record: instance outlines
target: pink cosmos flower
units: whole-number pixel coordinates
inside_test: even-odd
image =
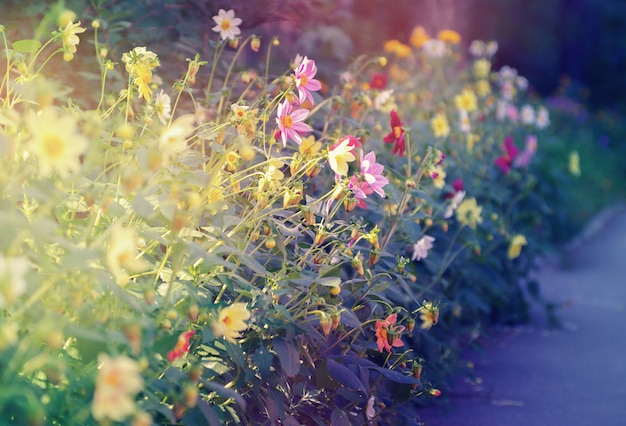
[[[405,327],[396,325],[397,319],[397,314],[391,314],[384,320],[376,321],[375,325],[376,329],[375,336],[376,334],[378,350],[382,353],[384,349],[391,354],[392,347],[402,347],[404,344],[400,337],[401,333],[404,331]]]
[[[321,89],[321,84],[318,80],[314,78],[317,72],[317,68],[314,61],[305,56],[295,71],[296,85],[299,96],[299,102],[302,103],[307,99],[314,105],[314,102],[311,91],[317,91]]]
[[[433,247],[433,243],[435,240],[435,238],[430,236],[425,236],[418,240],[413,247],[413,252],[411,260],[418,260],[425,259],[428,255],[429,250]]]
[[[527,135],[525,142],[525,148],[523,152],[517,156],[513,162],[513,165],[517,167],[525,167],[529,165],[536,151],[537,147],[537,136],[530,134],[532,135]]]
[[[390,123],[392,130],[389,134],[384,137],[383,140],[386,143],[395,143],[392,153],[394,155],[398,154],[399,158],[400,157],[404,156],[405,148],[404,131],[401,120],[395,110],[390,111]]]
[[[383,176],[384,166],[381,164],[376,162],[376,156],[374,150],[364,156],[362,150],[361,153],[360,166],[363,183],[367,185],[367,189],[366,193],[376,192],[380,197],[385,197],[385,193],[383,187],[389,183],[388,179]]]
[[[302,141],[301,134],[312,131],[312,128],[307,124],[303,122],[309,114],[309,111],[301,108],[293,110],[293,106],[287,99],[278,105],[276,121],[278,126],[277,138],[280,137],[283,143],[285,147],[288,139],[295,141],[299,146]]]
[[[175,346],[172,350],[168,352],[167,357],[169,362],[172,362],[177,359],[180,358],[189,351],[190,345],[190,340],[196,332],[191,330],[186,332],[185,332],[180,335],[177,342]]]
[[[496,159],[495,164],[501,169],[504,174],[508,174],[515,158],[519,155],[519,150],[514,143],[512,136],[506,136],[504,143],[504,148],[506,153]]]

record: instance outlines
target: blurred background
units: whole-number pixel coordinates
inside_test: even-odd
[[[256,34],[262,38],[259,53],[244,48],[241,68],[264,71],[267,50],[274,36],[278,36],[281,45],[271,47],[270,76],[289,70],[289,63],[297,53],[314,57],[319,67],[318,77],[331,87],[339,82],[339,76],[349,63],[362,54],[371,56],[384,54],[384,42],[394,38],[406,44],[415,25],[422,25],[433,38],[442,29],[454,29],[462,35],[461,52],[466,52],[471,40],[497,41],[499,46],[492,69],[496,71],[503,65],[510,65],[529,80],[530,97],[540,96],[551,112],[551,136],[540,142],[540,148],[553,157],[557,168],[566,169],[569,156],[574,152],[580,155],[582,175],[572,184],[554,174],[555,203],[560,203],[568,217],[556,217],[554,239],[565,241],[578,231],[589,218],[607,205],[626,198],[626,169],[620,159],[626,155],[626,119],[626,0],[192,0],[0,0],[0,22],[6,27],[10,40],[47,36],[56,25],[53,10],[72,9],[90,32],[90,22],[97,18],[102,21],[101,41],[109,46],[108,58],[119,63],[122,54],[136,46],[145,46],[157,53],[162,62],[157,73],[167,85],[177,81],[186,70],[186,59],[197,55],[210,62],[217,36],[212,18],[220,8],[233,9],[242,20],[241,30],[245,36]],[[74,98],[80,98],[81,88],[97,84],[93,79],[96,64],[91,35],[86,34],[74,61],[65,64],[60,58],[50,64],[58,75],[71,76]],[[205,79],[209,66],[197,75]]]
[[[394,39],[407,43],[414,25],[422,25],[432,36],[445,27],[461,33],[465,46],[475,39],[498,41],[500,48],[495,60],[497,70],[502,63],[512,66],[529,79],[532,88],[543,96],[552,95],[568,82],[570,94],[594,106],[623,108],[626,98],[626,56],[626,3],[622,0],[287,0],[119,0],[65,0],[65,6],[76,11],[81,20],[98,15],[117,31],[121,39],[111,39],[122,47],[140,41],[144,44],[161,43],[165,50],[174,43],[181,45],[184,53],[200,51],[214,35],[211,30],[213,23],[211,18],[219,8],[234,9],[243,20],[244,33],[265,34],[266,41],[276,34],[280,35],[283,59],[314,48],[316,57],[323,55],[338,68],[360,54],[379,52],[385,40]],[[14,30],[27,30],[26,21],[43,15],[47,8],[60,2],[47,0],[0,0],[0,21]]]

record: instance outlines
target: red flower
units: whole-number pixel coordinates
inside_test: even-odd
[[[182,356],[189,351],[190,345],[190,340],[196,332],[191,330],[186,332],[185,332],[180,335],[177,342],[175,346],[172,350],[168,352],[167,357],[169,361],[172,362],[177,359],[182,357]]]
[[[374,73],[370,81],[369,85],[371,89],[384,89],[387,85],[387,75],[383,73]]]
[[[496,159],[495,164],[501,169],[504,174],[508,174],[510,170],[512,163],[519,153],[519,150],[514,143],[512,136],[506,136],[504,143],[504,148],[506,153]]]
[[[405,148],[404,131],[401,120],[395,110],[390,111],[390,123],[392,130],[389,134],[384,137],[383,140],[386,143],[395,143],[392,153],[394,155],[398,154],[399,158],[400,157],[404,156]]]
[[[400,337],[401,333],[404,331],[405,327],[396,325],[397,318],[397,314],[391,314],[384,320],[376,321],[376,335],[379,352],[383,352],[383,349],[391,353],[391,347],[402,347],[404,344]]]

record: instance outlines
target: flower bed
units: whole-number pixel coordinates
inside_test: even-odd
[[[541,177],[533,171],[533,156],[541,152],[540,131],[550,123],[547,109],[523,96],[527,81],[510,68],[490,71],[496,43],[472,42],[468,59],[461,54],[460,35],[447,29],[434,39],[417,27],[408,46],[396,40],[385,45],[388,57],[358,58],[342,75],[342,84],[332,90],[320,81],[313,51],[293,59],[292,68],[276,78],[237,67],[241,51],[265,49],[269,65],[275,39],[264,47],[256,36],[241,33],[235,11],[220,10],[215,17],[215,58],[189,58],[182,77],[170,85],[157,79],[161,59],[148,47],[134,47],[116,63],[99,39],[101,21],[93,21],[89,33],[94,43],[100,79],[91,92],[67,98],[66,87],[46,73],[46,64],[60,56],[70,64],[89,31],[67,10],[59,16],[59,27],[49,40],[8,40],[2,26],[3,57],[0,121],[1,184],[0,247],[0,413],[14,424],[242,424],[349,424],[416,422],[420,412],[409,402],[436,396],[461,347],[472,342],[487,320],[518,321],[526,316],[525,290],[538,295],[527,275],[543,240],[541,226],[550,202],[540,196]],[[198,78],[199,69],[211,69],[206,80]]]

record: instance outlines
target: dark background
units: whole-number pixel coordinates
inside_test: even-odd
[[[623,107],[626,87],[626,1],[619,0],[367,0],[355,0],[354,5],[356,21],[367,20],[376,11],[385,16],[388,37],[406,41],[414,24],[424,25],[431,35],[446,27],[460,31],[466,44],[475,39],[499,41],[499,50],[494,62],[496,69],[505,64],[512,66],[528,79],[534,89],[544,96],[553,94],[567,75],[571,82],[569,95],[589,101],[594,106]],[[372,42],[370,35],[364,45]]]
[[[433,37],[440,29],[449,28],[461,33],[465,47],[474,39],[497,40],[500,48],[495,58],[494,70],[505,64],[515,68],[529,80],[532,88],[545,97],[554,94],[567,76],[569,82],[568,95],[591,106],[623,110],[626,104],[626,1],[622,0],[254,0],[66,0],[65,5],[75,10],[85,25],[95,15],[107,21],[111,30],[122,21],[132,25],[116,28],[109,40],[119,52],[136,45],[149,46],[161,56],[167,53],[191,58],[197,51],[204,58],[212,57],[207,41],[216,39],[211,18],[219,8],[234,9],[243,20],[242,30],[245,35],[258,33],[266,44],[273,35],[280,34],[281,46],[273,52],[277,68],[297,53],[313,55],[323,65],[326,57],[327,73],[335,73],[361,53],[375,54],[381,51],[384,41],[395,38],[406,43],[414,26],[423,25]],[[13,29],[12,39],[32,37],[32,25],[24,25],[30,19],[41,17],[54,0],[0,0],[0,22]],[[262,51],[258,56],[250,54],[249,64],[265,63]],[[99,11],[95,6],[96,2],[102,4]]]

